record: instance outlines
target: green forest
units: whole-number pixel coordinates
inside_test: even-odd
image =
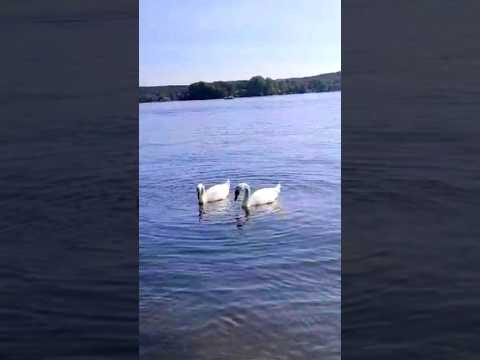
[[[140,87],[140,102],[164,101],[179,100],[196,100],[219,99],[229,97],[242,97],[293,94],[330,91],[340,91],[340,72],[308,77],[300,78],[280,79],[274,80],[270,78],[265,78],[261,76],[254,76],[250,80],[230,81],[217,81],[209,83],[203,81],[194,83],[187,86],[169,86],[147,87]]]

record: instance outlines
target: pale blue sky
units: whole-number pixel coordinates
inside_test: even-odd
[[[255,75],[275,78],[300,77],[341,70],[341,0],[140,0],[140,47],[139,51],[140,85],[188,84],[197,81],[232,80],[248,79]]]

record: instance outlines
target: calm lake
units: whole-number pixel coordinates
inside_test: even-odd
[[[140,355],[144,359],[340,359],[341,251],[340,234],[341,198],[341,92],[217,100],[140,104]],[[253,190],[282,183],[282,191],[277,203],[255,209],[247,217],[240,207],[241,201],[233,202],[234,187],[240,182],[247,182]],[[195,186],[201,182],[207,187],[231,180],[231,195],[227,200],[208,206],[200,217]]]

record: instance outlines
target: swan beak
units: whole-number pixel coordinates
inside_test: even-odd
[[[239,195],[240,191],[241,190],[237,189],[235,191],[234,197],[234,201],[236,201]]]

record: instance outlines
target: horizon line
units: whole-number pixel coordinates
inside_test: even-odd
[[[268,76],[266,77],[262,75],[257,74],[252,76],[248,79],[225,80],[218,80],[208,81],[200,80],[192,82],[188,84],[178,84],[156,85],[141,85],[139,82],[139,87],[146,87],[177,86],[188,86],[195,83],[202,82],[207,83],[211,83],[219,81],[226,82],[247,81],[253,77],[257,76],[261,76],[265,78],[268,78]],[[278,78],[272,78],[272,80],[276,80],[297,79],[309,77],[318,76],[337,73],[341,72],[341,68],[340,70],[327,72],[318,74],[300,76],[296,76],[285,78],[286,77]]]

